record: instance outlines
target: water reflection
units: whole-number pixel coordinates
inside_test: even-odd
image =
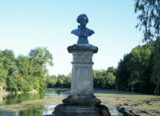
[[[45,95],[45,93],[37,94],[31,94],[25,93],[27,94],[10,94],[3,99],[3,105],[15,104],[20,103],[23,101],[32,100],[43,99]]]
[[[26,110],[22,110],[18,112],[19,111],[15,112],[5,111],[0,111],[0,116],[43,116],[43,111],[45,108],[45,106],[41,105],[35,105],[31,107],[30,107]]]
[[[70,91],[67,89],[48,89],[44,92],[46,93],[36,94],[26,94],[14,95],[10,95],[6,97],[3,97],[3,100],[1,104],[5,105],[14,104],[20,103],[24,101],[31,100],[43,99],[53,97],[67,97],[65,96],[69,95]],[[18,111],[12,112],[8,111],[0,110],[0,116],[36,116],[51,115],[56,105],[57,104],[52,104],[54,105],[35,105],[31,107],[27,108],[29,109]],[[116,116],[118,113],[116,109],[114,108],[109,108],[109,109],[113,116]],[[98,89],[96,92],[95,90],[95,93],[99,93]]]
[[[14,112],[4,111],[0,111],[0,116],[19,116],[18,113],[19,112]]]
[[[46,89],[46,90],[44,98],[55,97],[64,97],[68,95],[69,95],[70,92],[69,89],[60,89],[62,88],[57,89],[49,88],[50,89]]]
[[[43,116],[43,109],[46,107],[39,105],[35,105],[31,107],[26,110],[23,110],[18,113],[18,116]]]
[[[2,96],[2,98],[0,102],[1,105],[5,105],[16,104],[20,103],[24,101],[30,100],[34,100],[46,98],[53,97],[60,97],[67,96],[69,94],[69,90],[67,89],[45,89],[47,90],[43,93],[37,94],[11,94],[7,96]],[[45,115],[52,114],[53,110],[56,105],[35,105],[31,107],[29,107],[29,108],[25,110],[18,111],[12,112],[14,111],[8,111],[0,110],[0,116],[41,116]]]

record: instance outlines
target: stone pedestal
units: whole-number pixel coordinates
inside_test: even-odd
[[[53,115],[56,116],[111,116],[109,112],[107,107],[103,105],[91,106],[81,106],[67,105],[62,104],[58,105],[55,109],[55,111]]]
[[[101,101],[94,96],[93,89],[93,73],[92,66],[93,64],[92,57],[94,53],[97,53],[98,49],[98,48],[90,44],[74,44],[73,46],[69,46],[68,49],[69,53],[72,53],[73,57],[72,66],[72,75],[71,88],[71,92],[69,96],[63,100],[63,104],[58,105],[55,109],[54,113],[52,114],[55,116],[110,116],[110,114],[107,107],[103,105],[100,105]]]
[[[97,53],[98,49],[96,46],[91,45],[88,41],[88,37],[95,33],[94,32],[94,31],[88,28],[86,28],[86,24],[88,23],[88,17],[84,14],[82,14],[78,16],[77,21],[80,25],[78,25],[78,28],[73,30],[71,33],[77,36],[78,36],[78,43],[68,47],[68,53],[72,53],[73,57],[72,66],[72,75],[71,88],[71,92],[69,96],[63,100],[63,104],[56,106],[54,113],[53,111],[53,116],[111,116],[107,107],[103,105],[100,105],[101,101],[94,96],[93,89],[93,73],[92,66],[93,64],[92,57],[94,53]]]

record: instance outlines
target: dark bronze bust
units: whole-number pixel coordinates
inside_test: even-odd
[[[89,37],[87,36],[92,36],[90,35],[94,34],[94,31],[88,28],[86,28],[86,24],[88,23],[88,17],[84,14],[82,14],[78,16],[77,21],[77,22],[81,24],[77,26],[79,27],[71,32],[71,33],[77,36],[78,36],[78,40],[77,44],[88,44],[89,43],[87,38]]]

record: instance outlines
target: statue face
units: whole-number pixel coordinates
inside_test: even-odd
[[[86,18],[85,20],[84,18],[80,23],[80,25],[85,26],[86,26],[87,22]]]
[[[77,20],[78,24],[79,22],[81,26],[86,26],[86,25],[88,22],[88,17],[84,14],[82,14],[78,16]]]

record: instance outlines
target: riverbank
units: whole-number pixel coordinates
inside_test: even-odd
[[[135,94],[127,93],[118,93],[112,92],[114,93],[96,93],[95,96],[99,98],[102,102],[102,104],[103,104],[109,107],[109,109],[113,110],[114,109],[117,107],[120,112],[127,113],[127,116],[137,115],[138,116],[150,116],[148,115],[155,116],[159,116],[160,114],[160,96],[146,95]],[[38,100],[34,100],[24,101],[18,104],[2,105],[0,106],[0,110],[15,111],[19,111],[27,109],[35,105],[41,106],[39,105],[54,105],[54,106],[61,103],[61,100],[65,98],[63,97],[49,97],[51,98],[46,98]],[[54,107],[51,107],[50,110],[54,111]]]
[[[16,92],[12,91],[8,91],[2,90],[4,91],[0,91],[0,95],[3,96],[5,96],[11,94],[23,94],[25,92],[21,91]],[[31,91],[25,93],[28,93],[33,94],[37,94],[38,92],[38,91],[34,89]]]
[[[121,112],[127,116],[160,116],[160,96],[146,95],[124,94],[96,94],[96,95],[100,100],[101,98],[102,104],[103,104],[111,108],[112,107],[118,108],[116,109],[120,112]]]

